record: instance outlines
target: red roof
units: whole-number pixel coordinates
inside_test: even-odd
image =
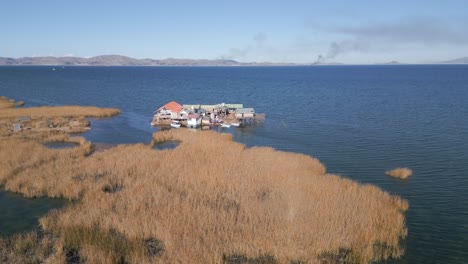
[[[198,119],[200,116],[199,114],[190,114],[189,113],[188,118]]]
[[[179,112],[184,108],[180,104],[174,101],[172,101],[159,108],[157,111],[164,109],[171,110],[169,111],[175,112]]]

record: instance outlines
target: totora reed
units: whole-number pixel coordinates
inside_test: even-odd
[[[24,108],[15,108],[15,101],[12,99],[8,99],[4,96],[0,96],[0,138],[5,137],[24,137],[33,134],[76,133],[85,132],[89,130],[90,123],[87,117],[102,118],[111,117],[119,114],[121,110],[114,108],[102,108],[91,106],[47,106]],[[24,105],[24,102],[21,101],[16,103],[17,106]]]
[[[100,108],[92,106],[40,106],[42,107],[20,108],[9,108],[0,110],[0,119],[9,118],[13,118],[25,116],[28,116],[32,118],[49,117],[47,118],[60,117],[79,117],[79,116],[100,118],[107,117],[111,117],[119,114],[121,110],[113,108]]]
[[[387,175],[393,177],[402,179],[406,179],[410,177],[413,173],[413,172],[411,169],[407,168],[397,168],[387,171],[386,172]]]
[[[8,239],[0,239],[0,260],[25,262],[30,261],[54,263],[76,262],[97,263],[358,263],[367,263],[401,256],[404,252],[401,242],[407,235],[404,212],[408,209],[408,203],[399,197],[391,195],[372,185],[363,185],[341,177],[327,173],[325,168],[318,160],[306,155],[283,152],[266,147],[248,147],[232,141],[231,135],[207,131],[170,130],[153,134],[153,142],[181,141],[173,150],[154,150],[150,144],[122,145],[89,155],[89,144],[82,141],[80,147],[68,149],[48,149],[35,139],[7,138],[0,140],[0,184],[7,190],[21,193],[28,197],[49,196],[76,200],[66,208],[52,211],[40,219],[40,232]],[[40,252],[33,259],[19,253],[22,246],[32,248],[29,252]]]

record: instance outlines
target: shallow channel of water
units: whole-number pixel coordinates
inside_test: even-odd
[[[45,143],[44,146],[51,149],[64,149],[78,147],[79,145],[78,143],[72,142],[48,142],[50,143]]]
[[[52,209],[63,208],[68,203],[65,199],[49,198],[44,197],[42,198],[26,198],[20,194],[10,192],[0,189],[0,206],[1,210],[0,217],[0,236],[7,236],[16,233],[31,230],[39,225],[38,219],[44,215]]]

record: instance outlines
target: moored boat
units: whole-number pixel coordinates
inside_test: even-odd
[[[180,122],[176,121],[172,121],[174,122],[171,122],[170,126],[173,128],[180,128],[181,126]]]

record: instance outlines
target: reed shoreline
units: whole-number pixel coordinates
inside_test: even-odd
[[[90,121],[86,118],[90,117],[97,118],[108,118],[120,114],[120,110],[115,108],[100,108],[92,106],[46,106],[26,108],[24,107],[19,108],[15,107],[14,100],[2,96],[0,99],[0,105],[5,101],[8,106],[4,108],[0,107],[0,138],[14,136],[21,137],[33,134],[66,134],[87,132],[90,128]]]
[[[49,131],[29,132],[20,137],[13,133],[0,139],[0,183],[6,190],[20,193],[28,197],[59,197],[76,201],[64,209],[52,211],[40,219],[40,231],[0,239],[0,260],[25,262],[35,260],[40,262],[59,263],[75,260],[79,263],[115,263],[121,261],[129,263],[279,263],[366,263],[399,257],[405,252],[401,242],[407,235],[404,212],[408,209],[407,201],[371,185],[363,185],[326,172],[326,168],[316,159],[306,155],[279,151],[265,147],[249,147],[233,141],[231,135],[208,131],[196,131],[171,130],[155,133],[149,144],[120,145],[94,153],[91,143],[81,138],[79,147],[68,149],[47,149],[42,143],[71,139],[66,131],[55,134]],[[181,142],[174,150],[153,150],[152,145],[169,141]],[[69,113],[64,112],[54,117],[61,118]]]

